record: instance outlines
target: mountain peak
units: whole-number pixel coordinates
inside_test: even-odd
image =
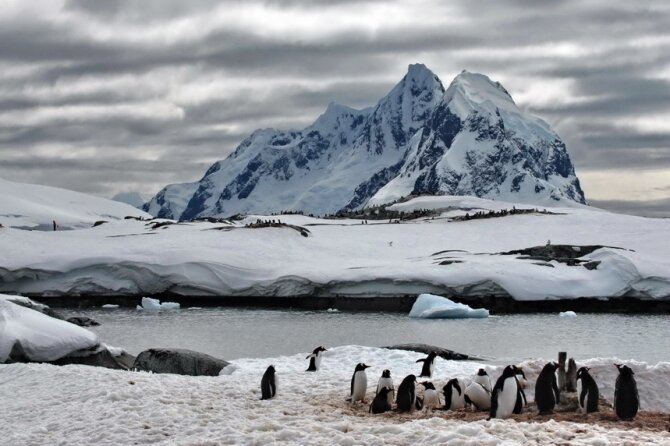
[[[446,100],[453,102],[455,111],[462,116],[474,106],[486,106],[494,111],[497,108],[503,108],[518,111],[516,104],[507,90],[499,82],[493,81],[486,75],[463,70],[460,74],[457,75],[451,83],[445,95]]]

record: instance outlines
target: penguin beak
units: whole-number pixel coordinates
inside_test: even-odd
[[[621,367],[621,364],[612,364],[618,369],[622,368]]]

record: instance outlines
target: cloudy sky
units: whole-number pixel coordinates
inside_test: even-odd
[[[670,216],[670,1],[562,0],[470,1],[293,0],[239,1],[182,0],[1,0],[0,5],[0,178],[58,186],[110,197],[121,191],[138,191],[148,198],[167,183],[198,180],[212,162],[226,157],[245,136],[258,127],[301,128],[313,121],[332,100],[358,108],[372,105],[401,79],[410,63],[423,62],[447,84],[463,69],[482,72],[503,83],[520,107],[547,120],[566,142],[588,200],[593,204],[630,213]]]

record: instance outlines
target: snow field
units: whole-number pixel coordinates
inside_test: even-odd
[[[265,444],[429,444],[552,444],[568,442],[575,445],[632,443],[667,444],[670,440],[669,433],[605,428],[595,425],[561,422],[532,423],[498,420],[471,422],[444,419],[424,411],[402,416],[388,414],[372,415],[367,413],[367,405],[346,403],[352,372],[357,361],[373,366],[368,370],[368,404],[383,369],[389,368],[396,385],[409,373],[418,373],[421,365],[413,362],[425,354],[358,346],[329,347],[318,373],[306,373],[306,352],[282,357],[238,360],[218,377],[192,377],[119,371],[81,366],[58,367],[38,364],[0,365],[0,404],[4,409],[5,440],[9,444]],[[670,364],[649,365],[634,362],[644,409],[670,410],[662,396],[669,394]],[[437,358],[434,383],[438,389],[451,377],[472,375],[482,364],[472,362],[453,362]],[[260,378],[269,364],[276,366],[278,377],[278,396],[272,400],[260,401]],[[610,372],[604,373],[609,361],[595,359],[590,361],[604,397],[611,397]],[[532,384],[544,361],[532,361],[521,364],[531,382],[527,390],[532,401]],[[503,367],[484,365],[494,379]],[[644,398],[651,392],[658,392],[659,400]],[[655,387],[660,380],[666,387]]]

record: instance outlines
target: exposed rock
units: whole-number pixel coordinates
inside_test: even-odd
[[[74,317],[67,318],[66,321],[82,327],[97,326],[101,325],[100,324],[100,323],[93,319],[85,316],[72,316]]]
[[[580,258],[602,248],[622,249],[622,248],[597,245],[586,245],[582,246],[570,245],[558,245],[548,244],[544,246],[538,246],[505,252],[499,253],[502,255],[520,255],[519,259],[539,260],[547,262],[553,260],[572,266],[580,265],[581,264],[589,270],[595,269],[600,263],[600,261],[592,261],[588,262]]]
[[[582,266],[589,270],[595,270],[600,265],[601,261],[589,261],[591,262],[584,263]]]
[[[124,352],[119,356],[115,357],[106,349],[101,349],[101,350],[90,355],[86,356],[69,356],[50,362],[55,365],[62,365],[77,364],[101,367],[122,370],[129,370],[134,363],[135,357]]]
[[[135,369],[157,373],[169,373],[196,376],[218,376],[220,371],[230,363],[203,353],[185,349],[149,349],[140,353],[135,360],[133,367]]]
[[[425,344],[398,344],[400,345],[395,345],[383,347],[388,349],[412,351],[428,354],[435,352],[438,356],[448,360],[484,360],[481,358],[472,356],[456,352],[446,349]]]

